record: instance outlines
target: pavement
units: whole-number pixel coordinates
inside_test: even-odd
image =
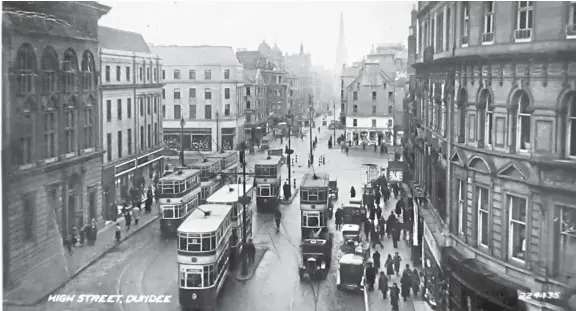
[[[257,249],[267,249],[261,256],[260,263],[253,265],[253,275],[249,281],[239,281],[233,276],[228,278],[218,299],[217,311],[267,311],[271,310],[328,311],[356,311],[365,309],[364,297],[336,290],[336,274],[342,241],[341,234],[335,233],[332,266],[326,280],[318,282],[301,282],[297,271],[300,263],[300,210],[299,201],[296,195],[291,203],[279,205],[283,216],[279,232],[276,231],[273,215],[254,213],[253,224],[253,240]],[[128,294],[141,295],[146,294],[171,295],[171,302],[166,304],[83,304],[78,302],[60,303],[46,303],[32,307],[4,307],[8,310],[37,311],[75,310],[154,311],[179,311],[176,250],[176,239],[160,235],[159,222],[153,222],[132,237],[125,240],[84,270],[54,294]],[[334,132],[324,127],[319,134],[316,128],[312,134],[318,137],[318,145],[314,152],[316,161],[320,155],[326,156],[326,164],[319,166],[317,160],[313,169],[307,167],[309,148],[309,137],[292,139],[295,163],[292,174],[298,187],[304,174],[313,172],[328,173],[338,180],[340,203],[343,203],[351,186],[360,187],[361,165],[369,162],[386,166],[388,157],[374,157],[371,152],[351,152],[347,155],[338,149],[328,149],[327,141]],[[267,157],[264,153],[247,156],[249,168],[257,160]],[[376,300],[369,297],[376,309],[390,310],[389,304],[380,306]],[[282,148],[288,143],[275,140],[270,148]],[[287,165],[282,166],[282,178],[287,179]],[[334,219],[328,225],[334,231]],[[98,237],[98,242],[106,239],[103,235]],[[337,136],[344,131],[338,129]],[[409,256],[405,253],[404,257],[407,261]]]
[[[51,269],[45,269],[45,275],[35,275],[36,281],[32,286],[21,286],[11,291],[3,293],[3,305],[28,306],[37,305],[47,298],[52,293],[59,290],[78,275],[108,253],[118,247],[118,243],[115,238],[115,223],[111,223],[107,225],[101,222],[101,227],[98,231],[95,245],[75,246],[71,255],[65,250],[67,269],[70,273],[69,277],[63,279],[61,276],[55,277],[51,275]],[[138,227],[132,224],[130,231],[126,231],[124,217],[118,218],[117,222],[121,224],[123,231],[121,241],[125,241],[137,232],[157,219],[158,215],[153,212],[150,214],[141,214]]]

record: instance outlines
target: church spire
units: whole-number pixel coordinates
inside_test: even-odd
[[[300,54],[304,54],[304,49],[303,42],[301,42],[300,49]]]
[[[343,13],[341,12],[339,29],[339,33],[337,49],[336,61],[335,68],[336,72],[341,72],[342,68],[347,62],[347,57],[348,59],[345,40],[344,31]]]

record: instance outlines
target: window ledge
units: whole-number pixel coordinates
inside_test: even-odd
[[[461,44],[461,48],[468,48],[469,46],[467,43],[465,44]]]
[[[48,158],[44,159],[44,163],[47,164],[53,163],[57,161],[59,159],[56,157],[50,157],[52,158]]]
[[[493,39],[492,41],[487,41],[480,43],[483,45],[493,45],[494,43]]]
[[[89,153],[94,151],[96,149],[92,148],[87,148],[83,150],[83,153]]]
[[[67,153],[63,155],[63,158],[67,159],[75,156],[77,154],[74,152],[69,152],[71,153]]]
[[[576,39],[576,35],[566,35],[566,39]]]
[[[33,168],[36,166],[35,163],[31,163],[27,164],[21,165],[19,167],[19,170],[25,170]]]
[[[526,43],[531,42],[531,38],[520,38],[518,39],[514,39],[514,42],[517,43]]]

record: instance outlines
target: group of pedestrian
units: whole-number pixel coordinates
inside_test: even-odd
[[[68,236],[63,239],[63,243],[71,256],[75,247],[82,247],[86,245],[94,246],[97,240],[98,230],[97,225],[95,219],[92,219],[91,222],[85,225],[79,230],[74,226],[72,227],[71,232]]]

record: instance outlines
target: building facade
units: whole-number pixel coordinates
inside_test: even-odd
[[[346,89],[346,140],[358,145],[363,143],[376,142],[380,145],[386,138],[391,136],[386,133],[391,133],[394,126],[393,112],[394,94],[394,81],[383,72],[379,67],[378,63],[368,62],[364,62],[355,79],[350,82]]]
[[[266,85],[260,72],[260,69],[244,69],[244,89],[245,111],[245,125],[244,129],[245,133],[245,137],[248,142],[253,145],[263,137],[265,137],[267,132],[267,122],[268,116],[266,104]]]
[[[3,242],[4,300],[21,300],[39,289],[54,289],[71,276],[68,267],[72,260],[63,250],[63,238],[69,236],[73,227],[80,228],[92,219],[100,220],[103,216],[102,202],[101,171],[103,150],[100,144],[100,112],[98,41],[97,23],[100,17],[111,9],[96,2],[10,2],[3,4],[2,50],[3,74],[2,94],[3,158]],[[40,279],[34,276],[45,270],[53,271],[54,278]],[[78,20],[71,16],[84,16]]]
[[[236,149],[238,143],[244,141],[244,79],[243,68],[230,46],[155,46],[150,49],[161,58],[163,63],[162,77],[165,83],[163,94],[162,108],[164,114],[163,129],[164,139],[179,142],[183,131],[183,148],[187,151],[206,151],[229,150]]]
[[[116,219],[117,205],[121,202],[130,200],[131,189],[138,190],[140,194],[161,175],[163,170],[163,157],[161,152],[163,148],[161,103],[162,89],[162,63],[158,56],[152,53],[141,34],[100,26],[99,31],[100,48],[99,54],[102,76],[101,83],[102,123],[101,144],[106,152],[103,158],[102,181],[107,221]]]
[[[426,283],[429,295],[442,309],[495,310],[566,310],[568,300],[576,300],[574,295],[576,267],[574,263],[576,236],[573,229],[576,222],[576,207],[573,199],[576,193],[576,82],[576,46],[573,17],[576,6],[569,2],[521,2],[420,2],[417,15],[416,85],[410,106],[412,127],[407,143],[407,157],[413,159],[415,180],[414,193],[423,222],[423,260],[428,280],[445,280]]]
[[[299,93],[300,89],[298,76],[290,72],[289,71],[287,75],[288,91],[287,97],[288,103],[288,111],[294,115],[300,115],[302,111],[301,98],[301,94]]]

